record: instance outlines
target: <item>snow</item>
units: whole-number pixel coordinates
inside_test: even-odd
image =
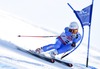
[[[50,43],[54,43],[55,41],[55,37],[49,38],[36,38],[22,37],[18,37],[16,36],[20,34],[23,35],[40,35],[38,36],[47,35],[56,35],[44,30],[37,27],[34,27],[30,25],[24,21],[15,17],[12,17],[9,13],[9,15],[6,13],[2,11],[0,11],[1,12],[0,15],[1,15],[0,18],[1,18],[0,23],[1,23],[0,27],[0,31],[3,31],[1,32],[0,33],[0,52],[1,50],[0,55],[0,69],[34,69],[32,68],[41,69],[66,69],[64,68],[71,69],[66,66],[62,65],[58,63],[53,64],[39,59],[23,52],[21,52],[17,50],[16,51],[16,46],[19,46],[23,48],[28,50],[29,49],[35,49],[42,46],[47,44]],[[62,60],[65,61],[73,63],[74,66],[71,68],[76,69],[95,69],[99,68],[99,67],[100,61],[99,63],[100,58],[99,51],[93,50],[95,49],[90,48],[90,56],[89,67],[87,68],[85,67],[86,55],[86,47],[85,45],[81,45],[81,47],[80,47],[74,52],[67,57]],[[62,55],[58,55],[57,58],[61,56]]]
[[[12,13],[11,9],[13,8],[9,8],[11,13],[6,12],[0,9],[0,69],[34,69],[32,68],[37,69],[99,69],[100,67],[100,53],[99,55],[100,49],[99,51],[98,47],[95,48],[94,44],[90,46],[89,64],[89,66],[90,67],[86,68],[86,61],[87,47],[86,43],[82,43],[78,49],[63,59],[62,61],[70,62],[73,63],[74,66],[71,68],[68,67],[60,64],[56,62],[56,63],[53,64],[42,60],[30,55],[20,51],[16,50],[16,46],[18,46],[28,50],[29,49],[33,49],[33,50],[39,47],[43,46],[47,44],[54,43],[55,41],[55,37],[45,38],[22,37],[18,37],[18,35],[29,35],[36,36],[55,35],[53,36],[58,35],[60,34],[55,32],[55,31],[51,31],[40,26],[41,25],[43,26],[42,22],[39,26],[39,23],[37,27],[37,25],[33,25],[30,21],[24,18],[24,19],[15,15],[10,14]],[[59,15],[61,18],[59,18],[53,17],[54,19],[50,20],[48,20],[49,18],[47,17],[46,22],[50,21],[49,23],[49,24],[53,22],[52,21],[56,20],[58,24],[57,29],[59,25],[60,26],[59,22],[57,20],[62,18],[62,17],[62,15]],[[52,11],[53,16],[55,14],[57,17],[60,11],[57,14],[53,13],[55,11]],[[55,57],[57,58],[61,57],[62,54]],[[52,16],[51,14],[45,13],[47,14],[52,18]],[[93,40],[94,37],[90,40],[96,44]],[[34,24],[40,20],[35,19],[37,20],[34,23]],[[62,28],[61,28],[56,31],[61,31]],[[40,19],[41,22],[42,20],[44,18],[40,17],[41,21]],[[46,5],[47,5],[48,3],[49,8],[50,3],[48,2]],[[49,9],[47,8],[43,10],[47,10],[46,9],[50,10],[51,8]],[[53,30],[56,29],[54,28],[55,24],[54,23]],[[15,9],[17,12],[14,13],[17,13],[19,11],[16,10],[18,9]],[[36,18],[40,16],[40,12],[37,17]],[[83,40],[87,41],[86,38]],[[54,6],[55,3],[52,2]],[[26,14],[28,17],[32,17],[30,16],[29,16]],[[45,5],[43,5],[41,6],[44,7]],[[37,9],[34,6],[35,10]],[[65,25],[64,26],[62,25],[63,29]],[[25,15],[25,13],[21,15]],[[40,6],[36,5],[39,7],[41,7]],[[59,8],[55,9],[58,10]],[[65,23],[66,21],[65,19],[65,22],[62,23]],[[59,5],[61,3],[60,1]],[[4,10],[6,9],[4,8],[3,8]],[[20,11],[22,9],[18,10]],[[39,10],[38,8],[39,12],[41,9]],[[42,13],[44,12],[42,11],[41,11]],[[47,15],[45,15],[46,18]],[[65,16],[64,16],[65,18],[67,17]],[[46,26],[46,24],[43,25]],[[85,32],[87,30],[86,28]],[[87,34],[88,33],[84,34],[87,35]],[[64,15],[67,13],[63,14]],[[70,22],[70,17],[69,20]],[[97,37],[96,38],[98,41]],[[53,1],[55,0],[51,0]],[[62,6],[61,4],[60,6]],[[57,7],[56,5],[55,7]],[[64,21],[64,19],[62,20]],[[44,22],[44,20],[42,21]],[[93,28],[95,28],[94,26]],[[87,37],[86,35],[85,37]]]
[[[58,63],[53,64],[42,60],[30,55],[20,51],[16,49],[16,45],[15,45],[12,43],[4,40],[0,40],[0,51],[1,49],[0,58],[0,62],[1,66],[0,64],[1,69],[32,69],[33,67],[39,69],[66,69],[64,68],[71,69],[67,67]],[[73,60],[71,59],[73,58],[68,59],[70,58],[62,60],[65,61],[73,63],[74,66],[71,68],[78,69],[82,69],[86,68],[84,64],[82,64],[83,60],[81,60],[81,63],[75,63],[77,62],[76,61],[79,62],[78,61],[80,58],[78,60]],[[95,69],[96,69],[96,68],[92,66],[88,66],[90,67],[86,69],[92,69],[90,68]],[[72,56],[70,56],[76,58],[78,57]],[[80,57],[82,58],[83,57],[85,56]],[[73,61],[74,61],[75,61],[74,63]]]

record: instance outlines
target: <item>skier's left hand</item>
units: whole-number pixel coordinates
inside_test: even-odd
[[[76,43],[74,42],[70,45],[73,47],[77,46],[76,45]]]

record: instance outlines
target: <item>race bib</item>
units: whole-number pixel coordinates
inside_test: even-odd
[[[60,36],[63,41],[63,42],[67,44],[72,43],[72,37],[70,36],[66,36],[65,32],[64,34],[63,32]]]

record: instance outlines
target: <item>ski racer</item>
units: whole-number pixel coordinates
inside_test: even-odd
[[[55,44],[51,44],[44,46],[40,48],[38,48],[34,51],[39,54],[40,54],[44,52],[50,51],[51,52],[49,53],[51,57],[51,58],[55,58],[56,55],[61,54],[67,52],[71,50],[75,47],[77,42],[81,39],[81,36],[79,32],[78,31],[79,27],[77,23],[78,22],[71,22],[69,26],[70,27],[65,27],[64,32],[60,33],[62,34],[60,35],[56,38],[56,40]],[[53,50],[51,51],[49,50]]]

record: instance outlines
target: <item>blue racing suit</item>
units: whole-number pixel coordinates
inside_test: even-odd
[[[56,43],[54,44],[50,44],[42,47],[43,51],[45,52],[50,50],[55,49],[57,50],[58,54],[64,53],[71,50],[75,47],[77,42],[81,39],[81,35],[79,33],[75,34],[71,34],[73,33],[69,32],[69,28],[67,27],[63,30],[65,30],[61,35],[56,38]]]

